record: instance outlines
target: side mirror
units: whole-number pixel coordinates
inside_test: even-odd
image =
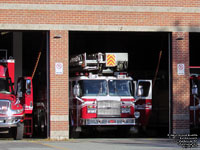
[[[139,85],[138,87],[137,96],[140,97],[144,95],[144,90],[142,85]]]
[[[31,94],[31,80],[27,79],[29,80],[26,80],[26,94],[29,95]]]
[[[23,96],[23,80],[21,79],[19,79],[17,83],[17,89],[16,93],[18,98],[22,98]]]
[[[80,94],[80,85],[79,84],[75,84],[73,88],[73,94],[76,98],[78,96],[79,98]]]
[[[14,88],[13,90],[14,84],[14,82],[13,84],[10,77],[9,76],[8,81],[9,87],[12,94],[14,94]]]
[[[192,90],[192,95],[198,95],[198,90],[197,85],[193,85]]]

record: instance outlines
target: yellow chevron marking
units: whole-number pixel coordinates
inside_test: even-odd
[[[107,61],[106,66],[116,66],[116,62],[115,55],[113,54],[108,54],[107,57]]]

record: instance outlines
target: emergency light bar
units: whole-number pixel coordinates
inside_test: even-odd
[[[125,79],[126,77],[126,75],[118,75],[117,78],[120,79]]]

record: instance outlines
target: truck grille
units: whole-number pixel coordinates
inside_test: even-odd
[[[109,101],[103,100],[105,101],[98,101],[97,106],[97,113],[98,117],[120,117],[120,102],[118,101],[111,101],[107,100]]]
[[[9,103],[10,105],[9,101],[5,100],[0,100],[0,114],[6,114],[9,108]]]

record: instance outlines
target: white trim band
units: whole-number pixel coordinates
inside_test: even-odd
[[[69,132],[67,131],[50,131],[50,139],[56,140],[54,139],[59,140],[64,140],[69,139]]]
[[[186,121],[190,120],[190,115],[188,114],[173,114],[173,120],[186,120]]]
[[[68,121],[69,119],[68,120],[68,115],[51,115],[50,117],[50,121]]]
[[[142,31],[147,32],[151,31],[162,32],[200,32],[200,27],[186,26],[121,26],[103,25],[71,25],[65,24],[67,25],[62,24],[58,25],[46,24],[0,24],[0,29],[3,30],[59,30],[78,31]]]
[[[190,133],[190,129],[173,129],[173,134],[179,135],[184,134],[189,134]]]
[[[102,5],[70,5],[52,4],[16,4],[0,3],[0,9],[6,9],[25,10],[72,10],[77,11],[75,10],[82,11],[108,11],[127,12],[167,12],[186,13],[200,13],[200,8],[198,7],[170,7],[152,6],[120,6]]]

